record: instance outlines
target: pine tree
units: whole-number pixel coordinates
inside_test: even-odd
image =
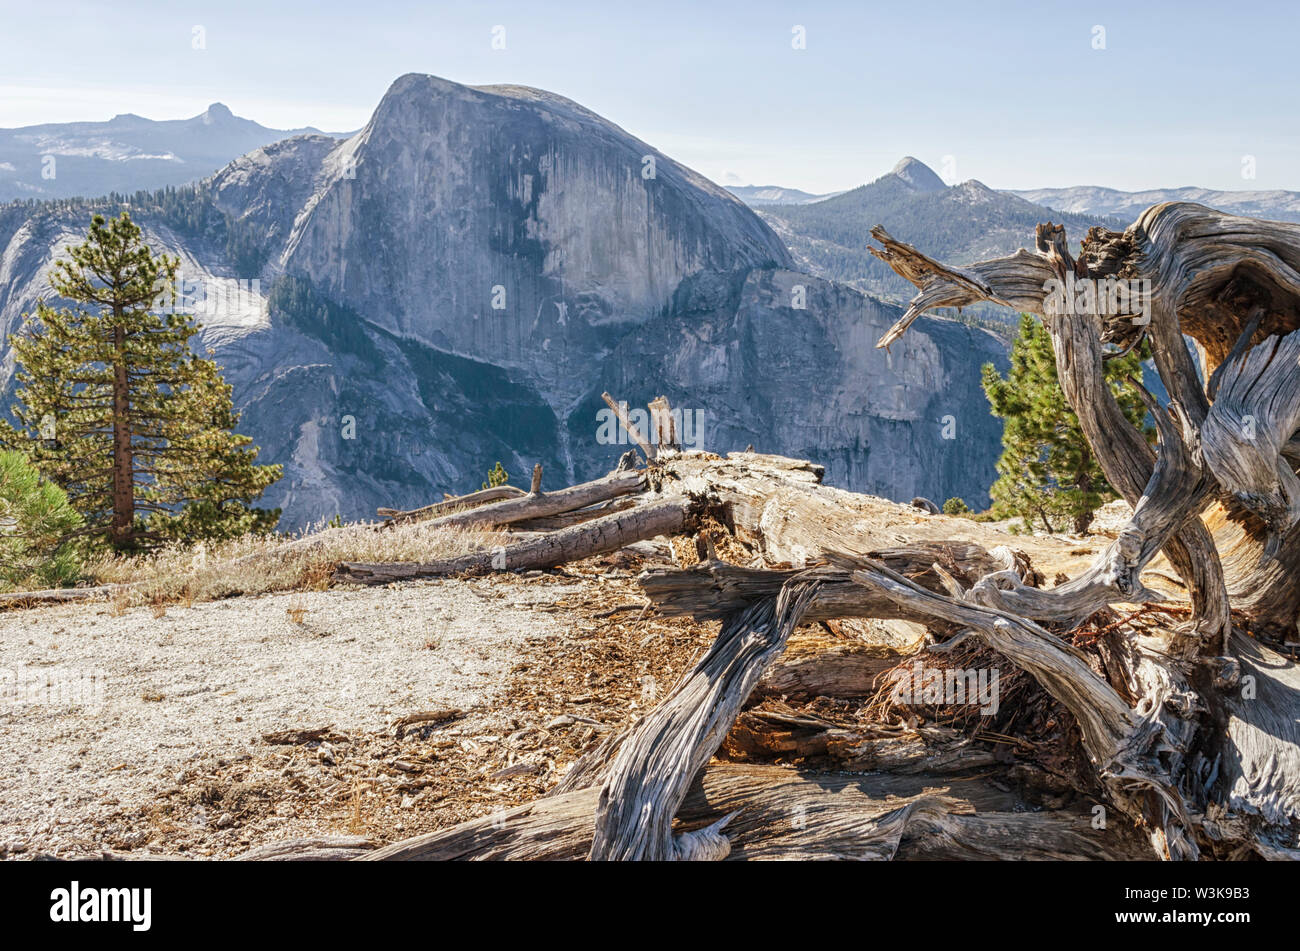
[[[1116,496],[1096,461],[1059,384],[1050,334],[1035,317],[1022,313],[1018,332],[1012,346],[1010,371],[1004,380],[990,363],[982,367],[982,382],[994,415],[1004,419],[1003,452],[997,464],[998,477],[990,491],[996,516],[1023,518],[1026,528],[1038,521],[1050,532],[1068,525],[1076,532],[1085,533],[1096,509]],[[1153,437],[1153,432],[1145,426],[1146,408],[1128,378],[1140,379],[1143,350],[1109,361],[1105,375],[1126,417]]]
[[[70,259],[57,261],[49,277],[53,290],[77,306],[58,310],[43,302],[23,332],[10,338],[18,366],[19,403],[12,408],[17,425],[0,420],[0,445],[27,453],[42,473],[66,491],[70,503],[85,518],[85,532],[122,549],[146,547],[177,538],[217,538],[273,529],[280,512],[253,508],[251,504],[281,475],[281,467],[256,465],[250,437],[235,434],[239,418],[217,364],[191,350],[191,339],[201,328],[190,317],[154,307],[175,286],[179,262],[165,255],[155,256],[143,242],[141,232],[125,212],[111,223],[96,215],[85,243],[67,249]]]
[[[23,453],[12,451],[0,451],[0,583],[5,587],[22,587],[34,582],[42,588],[73,582],[82,571],[74,532],[82,525],[81,516],[69,505],[65,492],[43,478]]]
[[[482,483],[482,489],[494,488],[508,483],[509,476],[498,460],[493,469],[488,472],[488,481]]]
[[[972,512],[964,499],[957,497],[951,497],[942,505],[941,510],[944,514],[956,516]]]

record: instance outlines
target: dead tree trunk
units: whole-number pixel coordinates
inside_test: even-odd
[[[451,512],[505,499],[519,498],[528,494],[515,486],[503,485],[478,491],[411,510],[399,510],[381,507],[376,511],[379,517],[395,523],[423,520]]]
[[[516,543],[427,564],[386,563],[382,564],[341,563],[335,571],[334,581],[342,583],[374,585],[467,573],[482,573],[494,571],[520,571],[545,568],[620,549],[636,542],[663,535],[686,533],[694,503],[688,497],[673,497]]]
[[[505,525],[575,510],[641,491],[645,488],[645,473],[635,470],[617,470],[604,477],[584,484],[548,493],[537,490],[524,495],[495,502],[435,518],[427,523],[429,528],[458,528],[471,529]]]

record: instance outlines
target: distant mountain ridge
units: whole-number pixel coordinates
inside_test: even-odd
[[[1014,251],[1031,241],[1036,223],[1050,219],[1064,223],[1072,240],[1078,242],[1092,225],[1122,226],[1118,220],[1098,215],[1063,214],[1005,192],[995,191],[975,179],[948,187],[934,171],[914,157],[906,156],[888,173],[870,183],[825,200],[796,205],[756,206],[755,210],[785,240],[800,267],[823,278],[843,282],[862,291],[900,302],[911,298],[915,289],[867,251],[870,229],[880,223],[896,237],[941,260],[961,264]]]
[[[1131,220],[1148,206],[1171,201],[1194,202],[1232,214],[1274,220],[1300,222],[1300,191],[1274,190],[1255,190],[1229,191],[1192,187],[1157,189],[1130,192],[1098,186],[1076,186],[1065,188],[1049,188],[1014,191],[1010,193],[1035,203],[1072,213],[1109,215]]]
[[[852,289],[799,272],[782,240],[740,199],[579,104],[544,91],[515,86],[470,87],[413,73],[395,80],[364,129],[343,141],[311,133],[264,145],[228,163],[200,184],[130,195],[130,210],[154,249],[179,256],[185,280],[259,282],[216,313],[196,313],[244,415],[240,426],[286,474],[265,499],[284,508],[283,528],[296,528],[340,513],[346,519],[372,517],[378,505],[408,508],[476,487],[498,460],[517,479],[542,462],[547,487],[594,477],[610,470],[628,446],[602,443],[598,421],[605,390],[637,406],[662,394],[694,421],[695,445],[718,452],[745,448],[817,457],[831,483],[899,499],[962,497],[975,507],[986,505],[1002,429],[981,398],[980,364],[1006,365],[1006,349],[994,335],[942,319],[924,319],[890,352],[873,346],[901,311]],[[51,293],[46,277],[52,261],[84,234],[92,212],[117,213],[118,203],[102,200],[0,204],[0,339],[18,328],[36,300]],[[12,357],[0,364],[0,392],[12,395]]]
[[[798,189],[783,188],[778,186],[726,186],[729,191],[751,206],[759,207],[769,205],[804,204],[824,200],[841,193],[812,194]]]
[[[959,264],[1012,251],[1027,244],[1036,222],[1050,220],[1065,224],[1069,236],[1076,244],[1094,223],[1123,230],[1147,207],[1166,201],[1191,201],[1242,216],[1300,222],[1300,191],[1227,191],[1188,187],[1130,192],[1095,186],[996,191],[975,180],[948,186],[924,163],[908,155],[888,173],[864,186],[823,197],[779,186],[731,188],[785,239],[800,267],[823,278],[844,282],[864,291],[897,301],[909,299],[914,289],[868,253],[865,246],[870,227],[882,223],[895,236],[913,243],[924,252]],[[977,313],[998,313],[996,308],[980,307]]]
[[[219,101],[194,118],[174,120],[154,120],[124,113],[104,122],[57,123],[0,129],[0,202],[26,198],[94,197],[112,192],[129,193],[196,181],[212,174],[234,159],[267,144],[303,133],[321,134],[315,129],[277,130],[235,115]]]

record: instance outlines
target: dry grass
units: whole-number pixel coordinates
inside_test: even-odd
[[[429,561],[448,558],[503,543],[500,534],[431,527],[417,523],[381,528],[370,523],[314,530],[292,539],[284,536],[250,536],[216,544],[171,547],[148,555],[127,557],[105,554],[88,565],[88,574],[96,585],[126,585],[113,593],[109,606],[116,614],[138,605],[151,605],[157,617],[168,605],[282,591],[312,591],[327,588],[335,567],[341,562],[380,562]]]
[[[299,625],[303,624],[307,609],[305,604],[302,599],[301,595],[295,595],[290,601],[286,608],[286,612],[292,624]]]

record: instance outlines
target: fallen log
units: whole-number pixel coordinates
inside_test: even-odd
[[[619,469],[600,479],[548,493],[533,493],[434,518],[426,524],[431,528],[481,529],[512,524],[584,508],[616,498],[644,491],[646,484],[644,471]]]
[[[634,508],[641,503],[641,497],[634,495],[612,500],[588,507],[541,518],[529,519],[511,524],[511,530],[518,532],[524,531],[547,532],[570,527],[606,515]]]
[[[334,836],[328,837],[286,839],[268,843],[237,856],[237,860],[250,861],[340,861],[353,860],[375,849],[378,844],[365,836]]]
[[[789,581],[775,601],[765,601],[739,613],[725,625],[711,649],[660,704],[629,731],[612,763],[596,807],[596,828],[589,858],[597,860],[721,859],[729,852],[729,841],[718,833],[719,825],[674,835],[672,823],[692,779],[716,752],[760,677],[780,652],[817,592],[817,582]]]
[[[465,508],[469,508],[504,499],[520,498],[528,494],[515,486],[503,485],[482,490],[410,510],[400,510],[382,507],[377,509],[377,516],[393,523],[422,520]]]
[[[690,497],[674,496],[624,512],[619,512],[513,544],[430,563],[341,563],[335,571],[334,582],[373,585],[467,573],[506,571],[516,572],[550,567],[617,550],[630,544],[658,536],[679,534],[687,530],[698,505]]]
[[[968,577],[971,569],[994,564],[1003,571],[1006,565],[975,544],[943,543],[873,551],[854,558],[839,554],[830,555],[845,567],[823,567],[804,569],[751,569],[716,560],[704,561],[685,569],[656,568],[644,572],[637,581],[663,617],[690,616],[700,620],[724,619],[759,602],[776,597],[784,585],[799,576],[819,581],[819,595],[806,611],[805,620],[811,622],[853,617],[898,620],[934,624],[934,618],[924,612],[911,612],[885,597],[874,598],[853,581],[851,571],[867,561],[878,561],[934,591],[944,591],[942,579],[933,567],[958,550],[971,560],[967,569],[952,566],[959,576]]]
[[[46,604],[77,602],[111,597],[117,593],[131,589],[132,585],[114,584],[90,587],[46,589],[30,591],[19,591],[0,594],[0,605],[7,605],[17,607],[25,607]]]
[[[759,690],[788,698],[805,699],[820,696],[844,699],[869,696],[874,692],[880,676],[900,662],[902,656],[891,651],[867,648],[854,644],[827,650],[796,659],[785,658],[771,669],[760,684]]]
[[[800,859],[901,860],[964,858],[1039,860],[1130,860],[1144,858],[1143,843],[1124,829],[1094,830],[1090,814],[1072,811],[1052,813],[1028,812],[1018,798],[973,773],[959,771],[898,776],[880,772],[866,775],[824,774],[773,767],[714,763],[691,784],[677,815],[683,826],[704,827],[734,813],[727,827],[731,841],[730,860]],[[590,818],[599,793],[591,787],[548,797],[444,830],[408,839],[357,856],[363,861],[578,860],[591,851],[593,832]]]

